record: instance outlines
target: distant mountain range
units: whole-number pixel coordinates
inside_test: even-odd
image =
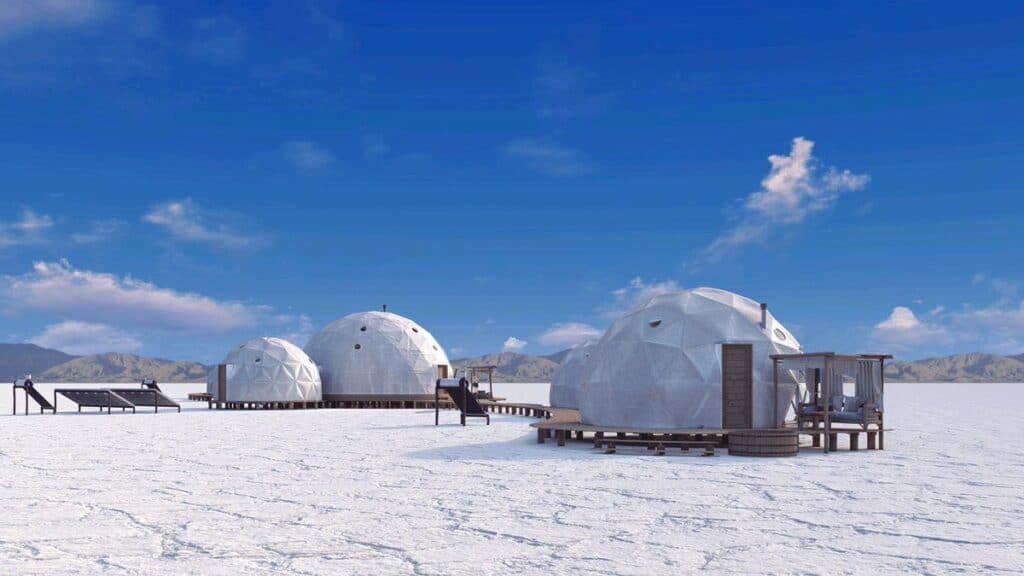
[[[205,382],[208,368],[198,363],[143,357],[131,354],[109,353],[79,357],[29,344],[0,344],[0,382],[11,382],[30,373],[35,381],[56,383],[65,382],[111,383],[137,382],[151,377],[159,382]]]
[[[108,353],[80,357],[30,344],[0,344],[0,382],[12,382],[30,372],[37,382],[81,382],[98,383],[137,382],[145,378],[154,378],[160,382],[204,382],[209,367],[193,362],[144,357],[132,354]],[[1024,355],[1004,356],[982,353],[971,353],[912,361],[887,363],[886,380],[892,382],[1024,382]],[[496,365],[495,382],[549,382],[568,349],[551,355],[539,356],[508,352],[452,360],[453,364],[463,372],[468,365]]]
[[[495,365],[497,368],[494,373],[494,382],[549,382],[564,355],[564,351],[550,356],[534,356],[518,353],[504,352],[502,353],[452,360],[453,366],[459,369],[460,375],[464,373],[467,366]]]
[[[1024,354],[1013,356],[1001,356],[983,353],[970,353],[937,358],[931,358],[909,362],[894,362],[886,366],[885,378],[889,381],[902,382],[1024,382]]]
[[[59,351],[45,348],[32,344],[8,344],[0,343],[0,382],[11,382],[28,374],[40,374],[53,367],[74,359],[77,357]]]

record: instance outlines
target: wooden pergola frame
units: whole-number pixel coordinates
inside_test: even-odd
[[[893,356],[888,354],[839,354],[832,352],[818,352],[816,353],[782,354],[769,355],[773,363],[773,377],[774,395],[773,414],[774,422],[778,423],[779,362],[787,360],[802,360],[820,359],[824,367],[821,376],[821,397],[826,399],[830,398],[831,377],[833,364],[836,360],[851,361],[869,360],[878,362],[880,369],[880,388],[884,398],[884,362]],[[824,453],[828,454],[832,431],[829,406],[827,404],[822,415],[822,419],[824,439],[822,443]],[[878,427],[879,449],[884,449],[884,419]]]
[[[493,372],[497,369],[498,365],[477,365],[464,367],[468,372],[468,380],[471,386],[474,383],[480,384],[476,375],[486,373],[487,375],[487,381],[489,389],[490,398],[494,399],[493,386]]]

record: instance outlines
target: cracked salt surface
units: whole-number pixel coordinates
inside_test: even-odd
[[[10,416],[10,396],[0,393],[0,487],[5,500],[0,520],[0,571],[5,574],[506,574],[675,574],[704,569],[718,573],[868,574],[887,573],[1023,573],[1024,565],[1024,413],[1017,402],[1024,385],[961,384],[887,385],[887,425],[898,429],[887,437],[885,452],[803,452],[798,458],[765,460],[730,457],[603,455],[584,445],[537,445],[527,418],[494,414],[490,428],[475,420],[462,429],[454,413],[442,413],[442,426],[434,427],[432,410],[207,411],[204,405],[187,403],[183,412]],[[501,393],[524,400],[545,398],[545,387],[506,384]],[[170,395],[180,397],[203,386],[166,385]]]

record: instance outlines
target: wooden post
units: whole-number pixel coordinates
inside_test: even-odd
[[[779,427],[780,425],[778,417],[778,394],[779,388],[778,365],[778,359],[773,358],[773,382],[774,386],[773,409],[773,427]]]
[[[878,426],[879,430],[878,437],[878,450],[884,450],[884,392],[884,386],[885,382],[884,375],[884,358],[879,358],[880,374],[880,387],[882,395],[882,411],[879,415],[879,422]]]
[[[226,364],[219,364],[217,370],[218,370],[217,383],[218,386],[217,391],[217,408],[220,409],[222,403],[227,403],[227,383]]]
[[[831,425],[830,414],[831,404],[830,391],[832,375],[832,362],[830,357],[826,356],[824,359],[824,368],[822,378],[822,389],[824,405],[823,424],[823,428],[826,440],[823,444],[824,453],[827,455],[831,447]]]

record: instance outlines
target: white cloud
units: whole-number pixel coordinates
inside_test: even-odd
[[[314,328],[311,319],[306,314],[300,314],[296,315],[279,315],[274,318],[275,322],[285,325],[287,331],[283,333],[280,337],[300,347],[304,347],[313,335]]]
[[[46,242],[46,233],[54,226],[54,219],[48,215],[41,215],[26,207],[22,212],[20,218],[14,222],[6,223],[0,222],[0,249],[12,246],[38,244]]]
[[[143,221],[165,227],[174,238],[187,241],[210,244],[228,248],[244,248],[251,247],[259,243],[258,239],[233,230],[224,223],[214,221],[225,216],[213,215],[202,209],[189,198],[183,200],[167,202],[153,207],[150,212],[143,216]]]
[[[529,341],[521,340],[513,336],[509,336],[503,344],[503,352],[518,352],[525,348],[528,344]]]
[[[309,173],[317,171],[326,167],[333,163],[334,159],[333,154],[325,148],[319,145],[309,141],[289,141],[284,146],[284,153],[289,162],[298,170]]]
[[[717,260],[726,253],[741,246],[764,239],[770,231],[778,227],[800,223],[810,215],[827,209],[834,205],[842,193],[861,190],[871,181],[868,175],[852,173],[848,170],[827,169],[823,176],[817,177],[818,162],[813,155],[814,142],[798,136],[793,141],[790,155],[769,155],[771,170],[761,183],[761,189],[748,195],[743,202],[743,213],[735,225],[716,239],[702,251],[705,260]]]
[[[99,220],[93,221],[87,231],[75,233],[71,234],[71,240],[78,244],[89,244],[101,242],[107,240],[124,229],[126,225],[123,221],[113,219],[107,220]]]
[[[903,306],[896,306],[887,318],[874,326],[873,337],[878,344],[897,351],[904,351],[928,345],[948,344],[951,339],[949,333],[944,327],[934,324],[923,322],[917,318],[911,309]]]
[[[575,322],[568,322],[554,325],[543,333],[539,339],[540,343],[545,346],[571,347],[588,340],[597,340],[603,335],[603,331],[588,324]]]
[[[60,350],[70,354],[83,355],[110,352],[134,352],[142,347],[142,342],[132,336],[122,333],[109,325],[69,320],[60,323],[47,326],[42,334],[28,340],[28,342],[48,348]]]
[[[652,298],[657,295],[677,292],[683,289],[673,280],[648,283],[638,276],[631,280],[628,286],[612,291],[614,300],[613,304],[603,312],[603,316],[610,318],[615,318],[626,312],[646,303]]]
[[[529,167],[536,172],[550,176],[561,177],[567,177],[578,176],[590,172],[592,168],[583,155],[579,150],[548,142],[529,139],[520,139],[508,143],[504,149],[504,154],[508,157],[522,161]]]
[[[103,0],[3,0],[0,4],[0,40],[34,31],[47,29],[56,30],[79,27],[93,23],[103,18],[110,11],[111,3]]]
[[[929,311],[928,314],[930,316],[937,316],[941,314],[945,311],[945,306],[939,305]]]
[[[232,64],[240,60],[243,54],[246,37],[241,25],[232,19],[224,17],[210,17],[196,20],[193,24],[193,39],[189,47],[191,54],[211,64],[221,66]]]
[[[265,309],[234,302],[219,301],[199,294],[179,292],[129,277],[77,269],[65,260],[58,262],[35,262],[32,272],[20,276],[6,277],[6,289],[9,300],[26,308],[52,313],[71,319],[121,326],[129,326],[189,333],[218,332],[253,326],[262,314],[266,313]]]

